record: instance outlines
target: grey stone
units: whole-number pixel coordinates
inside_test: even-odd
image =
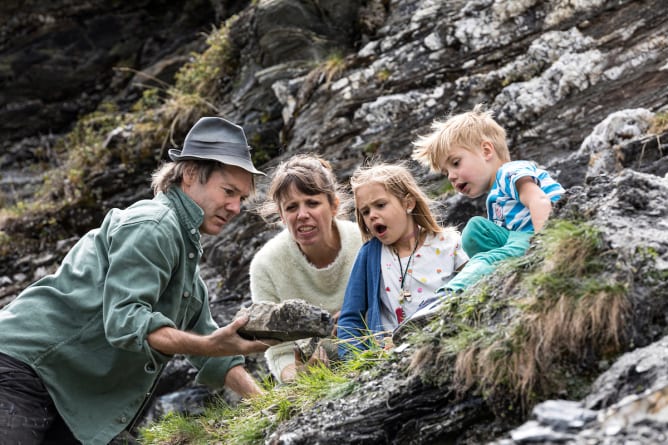
[[[248,307],[241,308],[237,314],[237,318],[246,314],[249,318],[248,323],[237,332],[244,337],[254,339],[272,339],[284,341],[289,341],[313,337],[327,337],[332,333],[333,321],[331,315],[325,310],[299,299],[289,299],[279,304],[268,302],[253,303]]]
[[[560,431],[568,430],[572,428],[581,428],[586,424],[596,419],[597,412],[583,408],[583,404],[579,402],[564,400],[549,400],[539,404],[534,408],[533,413],[542,424],[547,424]]]
[[[511,432],[511,436],[514,441],[518,443],[543,443],[551,441],[554,442],[564,442],[569,439],[573,439],[573,435],[555,431],[550,427],[542,425],[538,422],[534,421],[529,421],[520,427],[512,431]]]

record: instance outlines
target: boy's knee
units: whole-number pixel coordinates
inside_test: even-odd
[[[469,257],[470,257],[481,251],[480,248],[482,247],[478,243],[475,237],[466,237],[462,236],[462,247]]]
[[[462,247],[469,257],[471,257],[479,253],[488,251],[501,246],[505,243],[505,230],[496,225],[488,219],[480,216],[473,216],[467,223],[462,232]]]
[[[490,222],[488,219],[480,216],[474,216],[469,219],[462,232],[462,235],[474,233],[478,233],[485,230],[485,229]]]

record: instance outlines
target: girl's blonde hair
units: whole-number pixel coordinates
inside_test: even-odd
[[[511,161],[506,139],[506,131],[494,120],[492,111],[486,111],[483,104],[477,104],[473,110],[450,117],[445,120],[435,120],[431,126],[432,132],[425,136],[419,136],[417,140],[413,142],[414,148],[412,158],[436,172],[441,172],[441,168],[447,159],[452,149],[456,147],[461,147],[471,151],[480,150],[483,142],[487,141],[492,144],[499,158],[505,162]]]
[[[372,165],[363,165],[357,168],[350,180],[353,195],[359,187],[374,183],[380,184],[391,194],[396,196],[401,202],[409,196],[415,198],[415,207],[411,213],[417,225],[424,229],[427,233],[432,235],[443,231],[432,212],[431,208],[434,204],[421,189],[407,167],[402,163],[396,164],[379,163]],[[373,237],[364,222],[363,217],[355,204],[355,218],[361,232],[363,240],[367,241]]]

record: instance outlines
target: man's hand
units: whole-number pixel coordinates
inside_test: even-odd
[[[263,394],[264,392],[251,375],[245,370],[243,366],[234,366],[227,372],[225,379],[225,386],[234,391],[241,396],[245,398]]]
[[[147,339],[151,347],[167,355],[180,354],[216,357],[219,356],[244,355],[263,352],[269,347],[279,342],[275,340],[258,340],[252,341],[244,339],[238,335],[237,330],[248,322],[248,317],[243,317],[234,320],[226,326],[220,328],[208,335],[203,336],[169,327],[162,327],[150,333]]]
[[[217,351],[214,355],[229,355],[240,354],[245,355],[263,352],[269,347],[279,343],[277,340],[247,340],[238,335],[237,331],[248,323],[248,317],[244,316],[236,319],[226,326],[220,328],[215,331],[209,336],[212,342],[212,350]]]

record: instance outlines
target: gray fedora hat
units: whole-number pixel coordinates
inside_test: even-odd
[[[265,175],[254,167],[250,154],[251,147],[248,145],[243,128],[220,117],[202,117],[191,129],[185,138],[182,150],[170,149],[168,153],[170,158],[174,161],[187,160],[214,160],[225,164],[237,166],[253,174]]]

